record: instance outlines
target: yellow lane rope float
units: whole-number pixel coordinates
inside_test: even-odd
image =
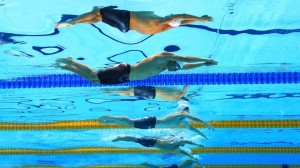
[[[35,149],[13,148],[4,148],[0,149],[0,155],[55,155],[76,154],[126,154],[130,153],[149,154],[163,154],[164,152],[160,150],[154,149],[129,148],[120,148],[100,147],[83,147],[79,148],[73,148],[51,149]],[[263,153],[272,154],[276,153],[285,154],[300,154],[300,147],[235,147],[237,148],[231,147],[207,147],[205,148],[193,148],[191,152],[195,154],[198,153],[231,153],[235,154],[240,153]]]
[[[83,120],[81,121],[59,121],[55,122],[35,123],[23,123],[1,122],[0,125],[0,131],[13,130],[63,130],[86,129],[130,129],[134,127],[111,124],[102,124],[97,120]],[[208,122],[215,128],[300,128],[300,120],[222,120],[218,121],[214,121]],[[197,128],[204,128],[205,126],[199,123],[191,122],[191,125]]]

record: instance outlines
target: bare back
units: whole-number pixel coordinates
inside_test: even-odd
[[[185,145],[183,144],[179,141],[171,141],[173,140],[169,141],[169,140],[158,139],[155,145],[155,147],[156,147],[162,150],[163,151],[167,152],[171,152],[179,148],[179,147]]]
[[[181,125],[185,120],[185,118],[183,114],[186,112],[180,111],[177,112],[173,113],[166,116],[162,118],[157,119],[156,126],[158,128],[172,127]]]
[[[131,66],[131,69],[129,79],[132,80],[138,80],[148,78],[148,77],[156,75],[166,70],[168,63],[169,65],[170,60],[167,59],[163,53],[159,53],[149,57],[136,64]]]
[[[166,24],[162,24],[162,21],[166,19],[165,17],[161,17],[154,14],[154,12],[146,11],[141,11],[139,12],[131,12],[130,15],[130,29],[136,30],[137,31],[143,34],[154,34],[162,32],[172,28]]]
[[[156,89],[156,97],[160,98],[166,101],[170,101],[177,100],[184,96],[185,91],[184,93],[181,89],[178,90],[177,88],[163,87],[155,87]]]

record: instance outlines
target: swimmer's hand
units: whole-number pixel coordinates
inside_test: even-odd
[[[215,129],[209,124],[207,123],[205,124],[208,129],[215,131]]]
[[[206,15],[204,15],[200,17],[199,20],[201,22],[212,22],[213,21],[213,17]]]

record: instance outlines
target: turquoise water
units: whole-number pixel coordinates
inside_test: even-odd
[[[165,51],[167,46],[176,46],[181,49],[173,53],[180,55],[190,55],[202,57],[211,57],[219,62],[218,66],[200,68],[186,73],[284,72],[299,72],[299,41],[300,35],[299,8],[300,2],[296,0],[278,1],[262,0],[217,0],[213,1],[175,0],[133,0],[121,1],[117,0],[89,1],[69,0],[57,1],[20,0],[16,1],[2,0],[0,4],[0,64],[2,68],[0,78],[4,80],[36,75],[69,73],[52,67],[56,58],[70,56],[82,63],[97,69],[113,65],[117,62],[135,63],[148,56]],[[63,121],[94,120],[105,114],[125,116],[136,118],[153,115],[162,117],[177,110],[177,100],[168,101],[158,98],[149,100],[131,96],[121,96],[115,93],[109,95],[106,90],[116,89],[121,87],[109,87],[105,88],[95,87],[66,87],[68,88],[0,89],[0,123],[33,123]],[[32,149],[52,149],[94,147],[132,148],[145,148],[138,144],[122,142],[114,143],[110,140],[121,134],[165,137],[171,134],[181,136],[208,147],[216,148],[227,147],[236,148],[255,147],[283,147],[300,148],[299,127],[294,128],[219,128],[213,131],[204,128],[200,130],[209,137],[208,141],[186,129],[155,129],[151,130],[123,129],[43,130],[36,131],[22,130],[0,130],[0,150],[21,148]],[[190,96],[190,113],[206,121],[249,120],[299,120],[300,89],[299,84],[248,84],[244,85],[194,85],[189,87],[186,96]],[[131,31],[125,34],[102,23],[91,25],[79,25],[69,28],[53,29],[54,23],[69,15],[77,15],[91,10],[93,6],[105,6],[108,5],[117,5],[122,9],[137,11],[152,11],[161,16],[178,13],[187,13],[200,16],[206,14],[214,16],[214,23],[194,23],[151,36]],[[180,162],[187,157],[172,154],[115,154],[21,155],[0,155],[0,167],[7,167],[29,165],[75,166],[139,164],[145,162],[161,165]],[[282,165],[300,165],[299,153],[288,154],[277,152],[271,153],[204,153],[196,154],[204,165],[256,164],[261,165],[271,164]],[[180,91],[183,86],[165,86],[164,89],[173,89],[172,93]]]

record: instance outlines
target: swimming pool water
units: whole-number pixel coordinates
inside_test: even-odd
[[[160,98],[152,99],[130,96],[121,96],[115,92],[109,95],[108,91],[121,88],[128,89],[132,86],[106,87],[75,87],[71,85],[67,87],[28,88],[8,89],[1,81],[17,82],[16,78],[60,74],[71,74],[52,67],[56,58],[71,56],[82,63],[98,69],[114,65],[118,62],[133,64],[150,55],[174,49],[176,54],[209,57],[220,62],[217,66],[201,68],[184,72],[188,74],[204,74],[285,72],[299,73],[299,40],[300,36],[299,8],[300,2],[296,0],[281,1],[261,0],[246,1],[242,0],[203,0],[199,1],[187,0],[131,0],[73,1],[1,0],[0,5],[0,64],[2,68],[0,76],[0,167],[25,166],[91,166],[95,165],[119,167],[123,165],[133,166],[145,162],[161,165],[167,165],[171,163],[179,163],[186,158],[180,155],[156,152],[144,153],[139,149],[148,149],[137,144],[124,142],[116,143],[110,141],[121,134],[165,137],[169,135],[182,136],[205,146],[204,150],[196,153],[206,167],[213,165],[278,165],[282,167],[289,167],[300,165],[299,145],[300,141],[299,135],[300,117],[298,110],[300,106],[298,76],[291,76],[296,81],[270,84],[249,83],[245,84],[225,82],[221,85],[208,83],[202,85],[195,83],[189,87],[185,95],[190,97],[190,112],[204,120],[216,124],[216,131],[200,128],[210,139],[206,140],[186,129],[174,128],[143,130],[127,128],[99,128],[95,122],[101,116],[109,114],[137,118],[154,115],[161,117],[176,111],[178,102],[174,100],[170,101]],[[122,9],[137,11],[153,11],[160,16],[178,13],[187,13],[200,16],[206,14],[214,16],[214,23],[194,23],[154,35],[142,35],[132,30],[125,34],[102,23],[91,25],[79,25],[69,28],[53,29],[54,23],[91,10],[93,6],[117,5]],[[164,96],[180,91],[184,84],[169,86],[155,86],[170,90]],[[138,149],[134,153],[125,152],[107,153],[101,149]],[[46,128],[41,124],[64,122],[57,127]],[[75,126],[77,121],[92,122],[86,126]],[[73,149],[80,152],[62,152],[62,149]],[[178,72],[174,73],[164,72],[179,77],[184,73]],[[37,127],[27,126],[25,124],[37,124]],[[69,120],[72,125],[64,126]],[[27,149],[38,150],[32,153]],[[253,120],[253,125],[247,123]],[[20,128],[17,124],[24,124]]]

